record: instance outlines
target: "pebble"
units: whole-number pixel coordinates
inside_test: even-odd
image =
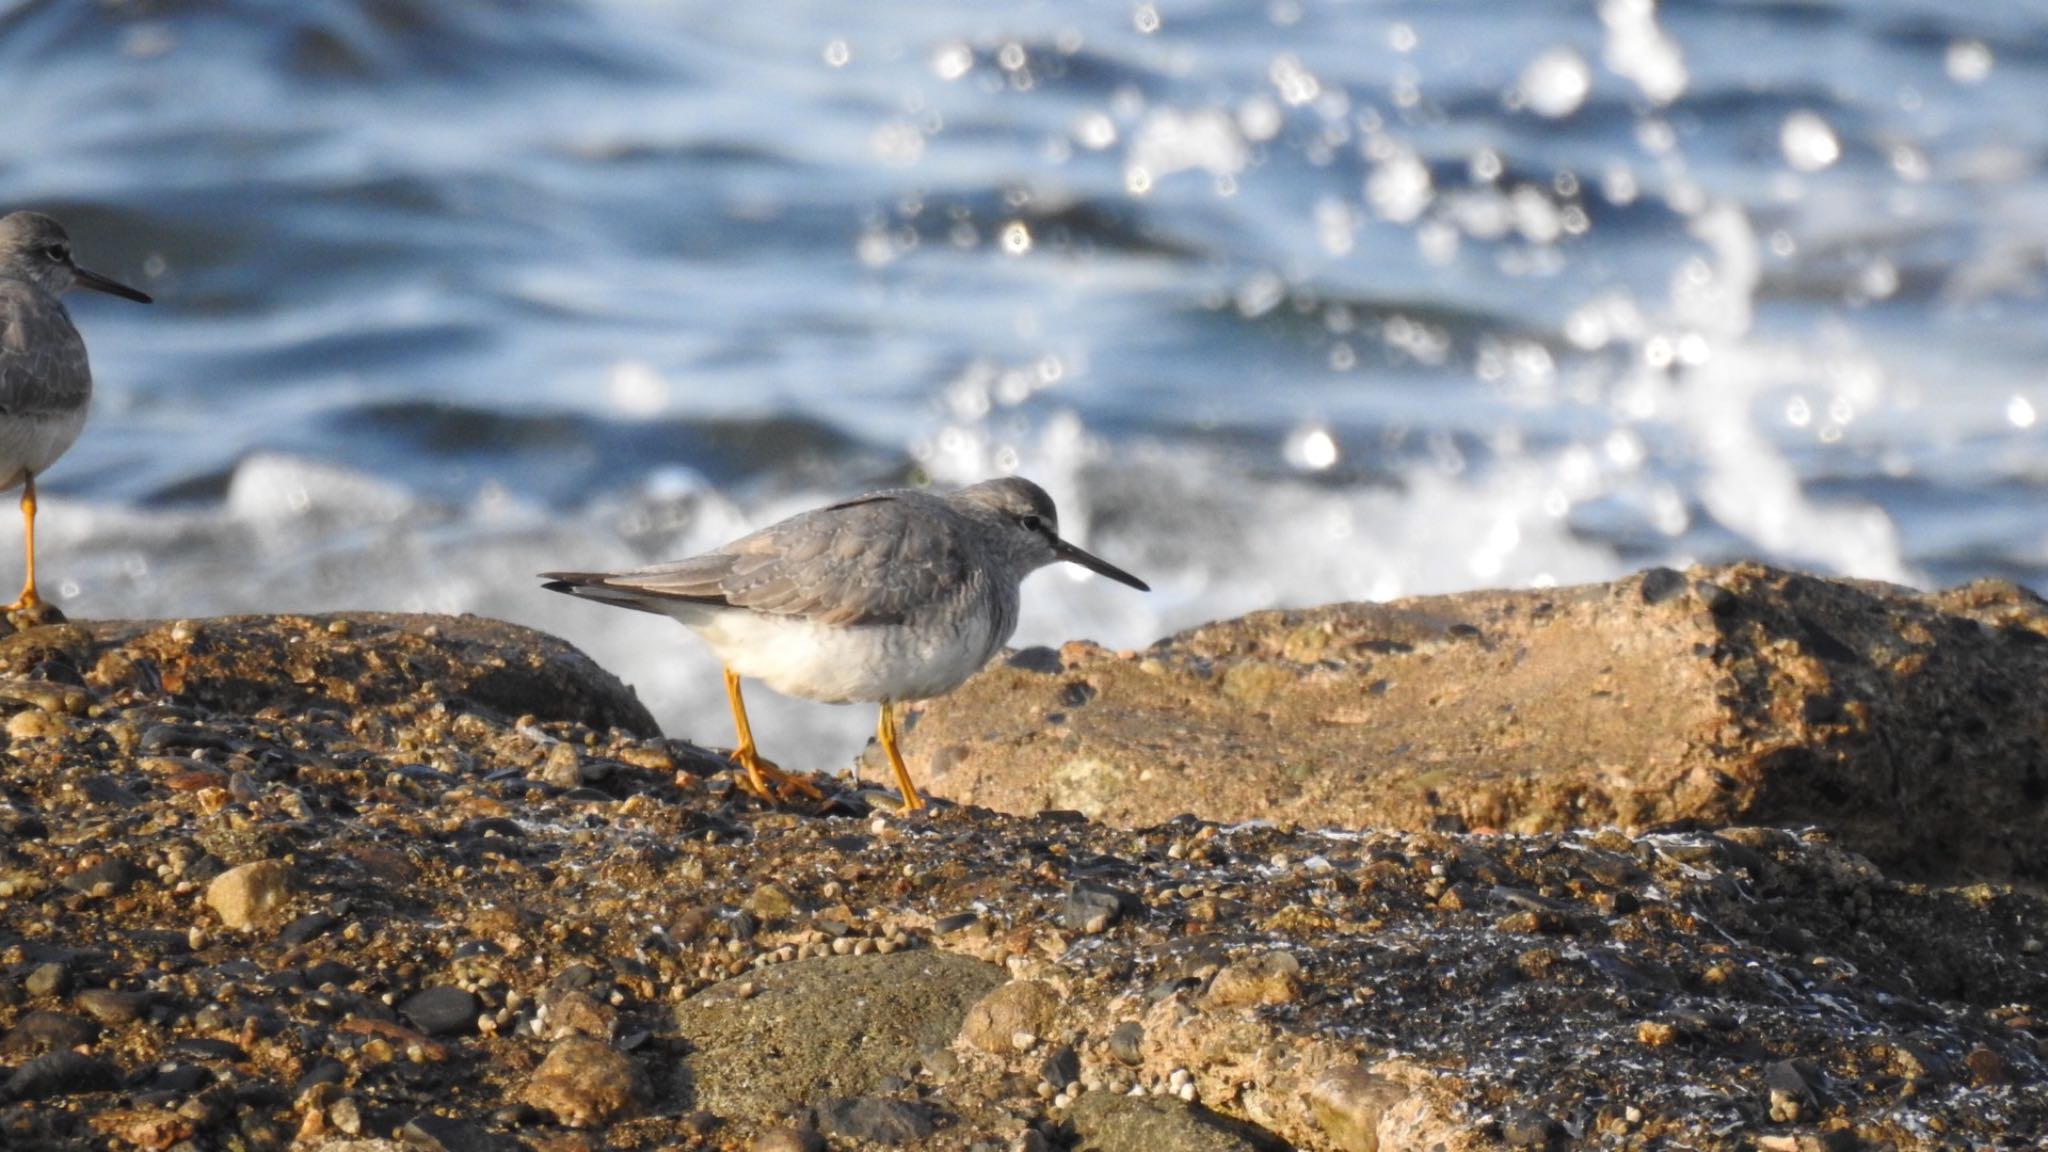
[[[284,906],[291,897],[292,881],[290,868],[280,860],[260,860],[230,869],[215,877],[207,887],[206,900],[228,928],[247,929],[259,923]]]
[[[644,1074],[633,1059],[602,1042],[585,1037],[568,1037],[558,1042],[531,1077],[523,1093],[524,1101],[552,1114],[565,1126],[582,1128],[606,1124],[636,1114],[646,1101],[648,1090]]]
[[[409,1121],[396,1132],[397,1141],[403,1146],[429,1152],[491,1152],[498,1147],[497,1141],[481,1128],[469,1122],[432,1114],[422,1114]]]
[[[1068,892],[1059,915],[1059,923],[1069,930],[1090,934],[1103,932],[1128,913],[1142,908],[1141,902],[1131,893],[1105,885],[1077,882]]]
[[[0,1100],[34,1100],[112,1090],[119,1085],[119,1071],[103,1060],[68,1049],[59,1049],[34,1058],[19,1067],[0,1086]]]
[[[103,988],[81,991],[73,1001],[79,1008],[103,1024],[115,1025],[128,1023],[139,1018],[152,1002],[151,993],[139,991],[118,991]]]
[[[1135,1067],[1143,1063],[1143,1049],[1145,1041],[1145,1031],[1142,1024],[1136,1021],[1127,1021],[1120,1024],[1110,1033],[1107,1043],[1113,1057],[1127,1066]]]
[[[927,1138],[936,1131],[932,1107],[922,1103],[885,1098],[863,1097],[827,1101],[817,1108],[819,1126],[824,1131],[851,1141],[863,1141],[892,1146],[898,1146]]]
[[[1059,998],[1049,985],[1037,980],[1014,980],[997,987],[970,1007],[960,1029],[959,1040],[975,1049],[997,1055],[1028,1051],[1051,1026],[1059,1008]]]
[[[69,972],[61,962],[47,962],[35,967],[24,982],[23,987],[34,998],[61,996],[69,986]]]

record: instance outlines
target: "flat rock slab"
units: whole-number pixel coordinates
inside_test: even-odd
[[[777,1119],[798,1108],[871,1093],[887,1078],[913,1076],[923,1060],[949,1048],[971,1006],[1007,978],[1000,967],[932,950],[887,954],[835,956],[798,961],[708,988],[678,1007],[675,1024],[694,1049],[684,1064],[695,1106],[718,1114],[760,1120]]]
[[[937,795],[1017,813],[1066,808],[1124,826],[1146,826],[1186,813],[1226,822],[1265,818],[1316,826],[1539,831],[1610,825],[1636,830],[1672,825],[1821,824],[1851,848],[1910,875],[2048,876],[2048,604],[2011,584],[1985,582],[1934,595],[1876,583],[1829,580],[1741,564],[1648,572],[1606,585],[1458,595],[1256,614],[1187,631],[1133,655],[1070,643],[1057,663],[1026,658],[988,669],[954,694],[923,705],[903,745],[914,771]]]

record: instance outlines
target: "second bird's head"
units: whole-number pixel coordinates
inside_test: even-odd
[[[150,295],[80,267],[74,262],[68,234],[56,220],[40,213],[21,211],[0,218],[0,277],[32,283],[53,295],[60,295],[76,285],[143,303],[153,302]]]
[[[1020,572],[1026,573],[1057,562],[1071,562],[1143,592],[1151,590],[1144,581],[1060,538],[1057,513],[1051,497],[1035,483],[1017,476],[978,483],[955,491],[946,498],[960,509],[995,521],[1003,528],[998,540],[1008,552],[1007,560]]]

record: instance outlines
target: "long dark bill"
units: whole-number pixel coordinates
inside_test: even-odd
[[[1061,560],[1075,563],[1101,575],[1141,591],[1150,591],[1149,585],[1138,578],[1072,544],[1056,538],[1052,545],[1055,555]]]
[[[72,271],[79,285],[101,292],[121,297],[144,304],[153,303],[152,297],[145,293],[127,286],[109,278],[82,268],[73,267]]]

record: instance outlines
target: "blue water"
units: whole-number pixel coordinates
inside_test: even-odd
[[[1052,488],[1070,534],[1155,583],[1153,595],[1054,574],[1033,581],[1021,643],[1087,636],[1123,646],[1254,607],[1604,578],[1645,564],[1746,556],[1931,586],[1991,574],[2041,585],[2048,576],[2048,327],[2039,320],[2048,274],[2048,5],[1931,3],[1349,3],[727,4],[549,0],[0,3],[0,206],[45,209],[70,224],[82,262],[154,292],[156,306],[75,299],[100,384],[93,424],[45,482],[46,589],[74,616],[372,607],[489,612],[565,634],[634,682],[674,733],[724,739],[716,668],[683,632],[539,592],[531,572],[672,558],[823,499],[879,484],[1023,471]],[[769,753],[840,765],[870,723],[864,712],[760,701]]]

